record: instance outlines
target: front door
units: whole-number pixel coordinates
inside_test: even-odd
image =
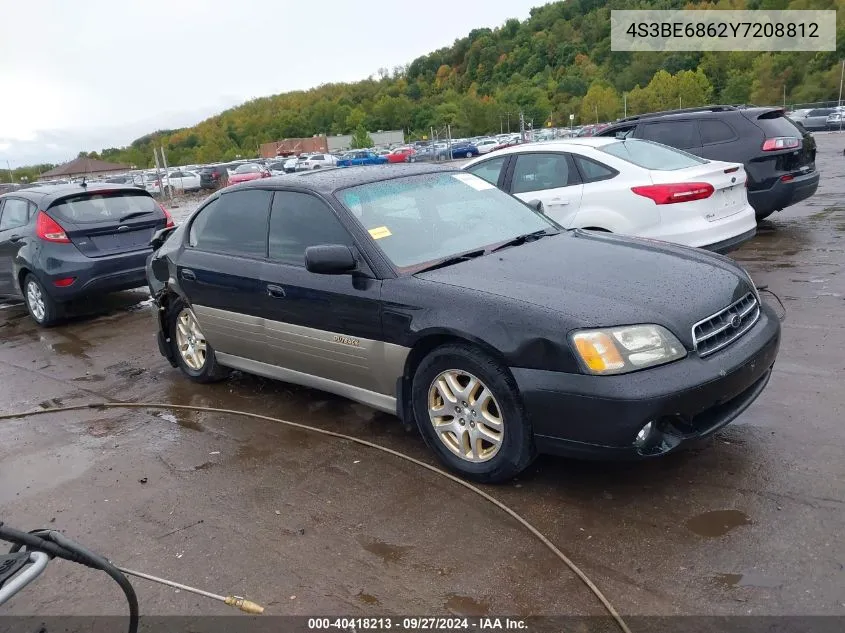
[[[508,186],[511,193],[525,202],[540,200],[543,204],[543,212],[564,227],[570,227],[579,209],[583,192],[583,185],[568,153],[560,152],[527,152],[515,154],[515,163],[510,170]]]
[[[266,255],[267,241],[267,226],[272,192],[254,189],[226,193],[213,200],[198,212],[190,227],[188,243],[179,258],[177,273],[179,285],[190,302],[205,337],[217,352],[229,354],[260,361],[265,353],[261,304],[262,291],[261,273]]]
[[[268,260],[262,276],[266,339],[270,362],[275,366],[297,373],[292,380],[359,399],[382,408],[384,403],[362,394],[362,390],[393,398],[396,376],[384,373],[386,348],[383,342],[380,312],[381,281],[374,278],[362,260],[360,273],[338,275],[323,275],[309,272],[303,263],[306,247],[324,244],[343,244],[354,248],[354,241],[328,204],[316,195],[289,191],[276,191],[271,209]]]

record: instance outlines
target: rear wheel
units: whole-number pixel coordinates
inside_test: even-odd
[[[25,276],[23,291],[29,313],[34,320],[41,326],[48,327],[55,324],[61,318],[61,312],[60,305],[49,295],[44,287],[40,282],[33,274],[30,273]]]
[[[472,152],[468,151],[466,153],[466,158],[472,158],[473,155]]]
[[[510,479],[526,468],[535,456],[532,429],[523,408],[516,385],[506,368],[490,356],[471,346],[456,344],[438,347],[421,362],[414,375],[412,385],[412,403],[417,424],[427,444],[446,466],[466,477],[481,482],[500,482]]]
[[[226,378],[229,373],[228,369],[218,364],[213,349],[206,339],[192,310],[178,299],[173,305],[170,312],[170,343],[173,347],[175,357],[180,368],[187,377],[196,382],[203,383],[215,382]]]
[[[755,215],[756,219],[758,222],[768,217],[778,210],[767,210],[765,211],[755,211]]]

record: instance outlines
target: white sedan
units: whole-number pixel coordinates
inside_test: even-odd
[[[476,148],[477,147],[479,154],[484,154],[488,153],[493,150],[493,148],[500,144],[496,139],[481,139],[475,143]]]
[[[197,172],[181,170],[172,172],[168,176],[169,183],[175,190],[187,192],[192,191],[199,191],[201,188],[201,181],[200,176]]]
[[[471,161],[463,168],[527,202],[541,201],[543,212],[566,228],[582,228],[639,236],[722,252],[732,250],[756,234],[755,210],[747,202],[746,173],[742,164],[711,161],[650,141],[604,137],[581,137],[570,139],[514,146]]]
[[[337,160],[332,154],[312,154],[297,162],[295,168],[296,171],[300,171],[316,169],[327,167],[336,167]]]

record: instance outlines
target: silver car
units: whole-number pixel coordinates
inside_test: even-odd
[[[817,109],[799,110],[789,117],[794,121],[800,124],[809,131],[822,131],[828,129],[828,116],[836,112],[836,108],[815,108]]]

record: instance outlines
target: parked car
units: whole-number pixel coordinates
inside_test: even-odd
[[[817,109],[800,110],[793,113],[789,118],[793,121],[800,123],[807,131],[823,131],[829,129],[828,117],[837,112],[835,108],[815,108]]]
[[[566,228],[582,228],[647,237],[724,253],[735,249],[756,234],[755,212],[748,202],[745,189],[746,175],[742,164],[709,161],[654,142],[635,139],[620,140],[603,137],[582,138],[521,145],[470,162],[463,168],[525,201],[539,200],[548,216]]]
[[[469,142],[463,141],[464,142],[451,143],[451,158],[470,158],[479,155],[479,150],[475,145]]]
[[[283,174],[288,173],[285,168],[286,160],[279,160],[281,161],[271,162],[266,166],[271,175],[272,176],[285,175]]]
[[[416,162],[413,160],[416,150],[411,147],[399,147],[392,150],[387,156],[388,163]]]
[[[200,175],[197,172],[180,170],[168,173],[168,181],[174,190],[187,192],[194,191],[198,191],[202,188]]]
[[[136,187],[114,183],[75,185],[41,186],[0,195],[0,296],[22,297],[31,316],[41,326],[53,325],[63,317],[63,303],[83,297],[137,287],[145,285],[145,260],[151,252],[150,242],[155,232],[173,224],[168,212],[145,191]]]
[[[270,176],[270,172],[261,166],[253,163],[247,163],[239,166],[229,175],[229,184],[231,185],[243,182],[246,182],[258,179],[266,178]]]
[[[216,193],[181,226],[159,234],[146,271],[157,310],[159,349],[171,364],[197,383],[221,380],[232,368],[335,393],[415,423],[430,448],[449,469],[479,481],[503,481],[524,470],[538,452],[606,458],[649,458],[669,453],[728,424],[755,400],[767,384],[779,348],[780,324],[773,310],[761,301],[752,279],[737,263],[705,251],[650,240],[584,231],[565,231],[557,223],[473,174],[431,165],[399,165],[381,168],[350,168],[341,179],[330,171],[253,182]]]
[[[160,175],[156,173],[147,173],[145,176],[145,183],[144,187],[147,192],[153,195],[167,194],[169,185],[167,174],[163,173]]]
[[[845,111],[837,108],[827,117],[826,121],[827,129],[833,130],[834,129],[840,129],[845,121]]]
[[[138,188],[143,189],[147,188],[143,174],[126,174],[117,176],[109,177],[104,180],[105,183],[114,184],[126,184]]]
[[[310,170],[336,166],[337,159],[330,154],[322,153],[312,154],[303,158],[297,162],[296,171]]]
[[[343,167],[365,165],[373,165],[384,164],[388,162],[387,157],[379,155],[371,151],[357,150],[345,154],[341,159],[337,161],[337,167]]]
[[[228,170],[226,165],[212,165],[199,169],[200,185],[203,190],[220,188],[228,185]]]
[[[500,143],[494,139],[483,139],[476,142],[475,145],[480,155],[488,153],[494,149]]]
[[[650,114],[624,119],[601,132],[600,136],[630,137],[656,141],[708,159],[742,163],[748,175],[748,198],[759,220],[813,195],[818,188],[819,176],[815,163],[816,145],[812,135],[789,120],[780,108],[758,107],[712,106],[710,107]]]

